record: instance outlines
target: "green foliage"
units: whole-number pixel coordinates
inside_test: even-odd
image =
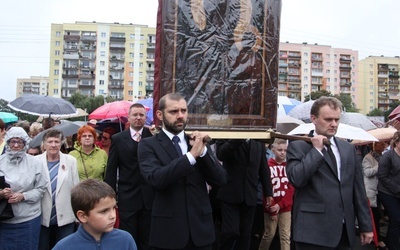
[[[377,108],[376,108],[372,110],[366,115],[369,116],[385,116],[384,112],[381,110]]]
[[[315,91],[310,93],[310,95],[305,96],[304,102],[305,100],[305,102],[310,100],[310,96],[311,98],[311,100],[315,100],[321,97],[322,96],[333,96],[330,91],[324,90],[320,90],[322,91]]]
[[[72,103],[76,108],[80,108],[84,110],[86,110],[86,112],[90,114],[92,112],[97,108],[103,105],[104,103],[104,97],[101,95],[94,97],[89,97],[78,92],[76,92],[67,100]]]
[[[334,95],[334,97],[335,97],[341,101],[344,108],[346,112],[358,112],[360,111],[356,108],[354,103],[352,102],[351,95],[349,94],[340,93],[339,95]]]

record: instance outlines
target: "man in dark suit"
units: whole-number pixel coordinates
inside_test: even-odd
[[[373,237],[372,221],[369,210],[368,202],[364,187],[363,176],[360,163],[357,159],[354,146],[343,140],[334,137],[337,131],[342,108],[341,102],[333,97],[322,97],[315,101],[311,109],[311,120],[316,128],[310,143],[303,141],[291,141],[287,151],[287,165],[286,169],[289,180],[295,188],[294,200],[292,212],[292,242],[297,250],[305,249],[309,250],[318,249],[351,249],[355,243],[356,235],[356,229],[355,222],[357,218],[361,241],[362,244],[369,244]]]
[[[218,190],[217,198],[221,203],[221,213],[222,217],[220,243],[220,249],[232,249],[245,250],[249,249],[251,241],[251,232],[257,204],[258,182],[260,179],[263,194],[264,204],[268,206],[272,199],[272,188],[270,176],[270,171],[267,165],[265,153],[265,143],[254,140],[219,140],[217,143],[217,158],[222,161],[224,167],[227,171],[228,175],[228,183]]]
[[[157,110],[157,117],[162,123],[162,130],[153,137],[143,139],[139,146],[139,163],[142,174],[148,182],[155,188],[156,192],[152,213],[150,240],[150,245],[158,249],[211,249],[211,245],[215,239],[212,210],[208,194],[207,184],[216,187],[225,184],[227,179],[226,172],[212,154],[211,149],[203,139],[208,136],[205,132],[194,131],[189,137],[184,131],[187,122],[188,112],[187,103],[181,95],[173,93],[162,97],[159,102],[159,110]]]
[[[132,235],[135,240],[139,250],[149,249],[148,242],[150,229],[151,213],[152,204],[154,199],[154,189],[146,183],[140,172],[137,154],[138,142],[143,138],[153,136],[148,128],[144,127],[146,119],[146,112],[145,107],[141,104],[135,103],[129,108],[128,120],[130,124],[130,128],[112,136],[112,144],[109,153],[105,177],[105,182],[109,184],[117,193],[117,197],[120,221],[120,229],[127,231]]]

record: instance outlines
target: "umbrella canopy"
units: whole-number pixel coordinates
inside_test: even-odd
[[[151,125],[153,122],[153,98],[145,98],[147,99],[142,99],[136,102],[142,104],[145,106],[150,108],[149,109],[147,112],[147,116],[145,125]]]
[[[398,130],[392,127],[386,127],[384,128],[378,128],[367,131],[367,132],[373,136],[381,142],[388,142],[392,139],[395,132]],[[356,140],[351,143],[359,145],[367,144],[365,141]]]
[[[367,141],[378,141],[378,139],[373,136],[369,133],[363,129],[352,126],[346,124],[340,123],[337,132],[335,136],[346,139],[356,140]],[[310,131],[315,129],[315,125],[312,123],[304,123],[306,124],[301,124],[297,127],[288,133],[290,135],[300,135],[309,134]]]
[[[77,113],[75,114],[69,115],[65,115],[61,117],[57,115],[52,115],[51,117],[55,119],[64,118],[64,119],[66,118],[70,118],[86,116],[89,114],[84,110],[80,108],[77,108]],[[40,122],[42,122],[44,118],[48,117],[46,116],[39,116],[37,120],[35,121]]]
[[[3,121],[5,123],[15,122],[18,121],[18,117],[11,113],[7,112],[0,112],[0,117]]]
[[[340,122],[341,123],[345,124],[364,129],[365,130],[369,130],[377,128],[377,126],[370,121],[367,116],[364,115],[359,113],[345,112],[344,111],[341,115]]]
[[[278,96],[278,117],[283,115],[287,115],[294,107],[300,104],[301,104],[301,102],[295,99],[286,97],[287,96]]]
[[[43,116],[47,116],[56,115],[60,117],[68,116],[77,113],[76,108],[69,102],[61,98],[58,98],[46,96],[31,94],[25,94],[17,98],[8,104],[9,107],[17,111],[33,115]]]
[[[130,106],[134,103],[133,102],[127,101],[115,101],[113,102],[107,103],[99,107],[95,110],[89,115],[89,119],[108,119],[117,117],[128,116]]]
[[[313,100],[312,100],[299,104],[293,108],[292,108],[288,114],[289,116],[305,121],[310,121],[310,116],[311,108],[314,102],[316,102]]]
[[[286,134],[301,124],[304,124],[304,122],[298,119],[292,117],[290,116],[285,115],[281,116],[278,116],[277,119],[277,131],[281,133]]]
[[[390,120],[394,118],[399,115],[400,115],[400,105],[398,106],[390,113],[388,117]]]
[[[63,121],[62,123],[51,128],[52,129],[56,129],[62,132],[64,136],[70,136],[74,134],[76,134],[80,127],[87,124],[86,122],[80,121],[76,121],[72,122],[68,121]],[[40,146],[42,141],[42,140],[44,133],[48,130],[44,130],[38,134],[30,141],[29,146],[32,147]]]

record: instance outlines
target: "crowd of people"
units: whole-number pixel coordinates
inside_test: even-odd
[[[359,162],[355,147],[348,142],[335,137],[342,107],[340,101],[332,97],[322,97],[314,102],[310,115],[316,129],[309,134],[311,141],[275,139],[267,149],[264,142],[252,139],[216,140],[214,145],[209,145],[206,132],[194,131],[190,134],[184,131],[188,121],[188,108],[185,99],[180,94],[172,93],[161,97],[156,114],[161,125],[159,132],[146,126],[146,108],[141,104],[135,103],[129,108],[127,128],[119,132],[110,127],[99,132],[91,122],[81,127],[68,143],[62,132],[53,127],[57,122],[48,117],[41,123],[20,122],[9,128],[0,120],[0,195],[0,204],[9,204],[14,214],[12,218],[0,218],[0,249],[80,249],[132,249],[226,249],[233,250],[260,249],[273,249],[273,241],[277,239],[279,249],[351,249],[355,244],[357,228],[362,245],[371,244],[375,231],[380,249],[400,249],[400,202],[400,132],[395,133],[390,148],[384,141],[371,144],[371,150]],[[380,238],[380,222],[383,212],[390,218],[386,239]],[[29,147],[30,140],[44,130],[41,147]]]

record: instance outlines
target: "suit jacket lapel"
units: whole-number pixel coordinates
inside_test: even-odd
[[[172,142],[166,134],[161,130],[157,135],[158,140],[162,146],[167,152],[171,157],[173,159],[178,158],[179,156],[174,147]]]

